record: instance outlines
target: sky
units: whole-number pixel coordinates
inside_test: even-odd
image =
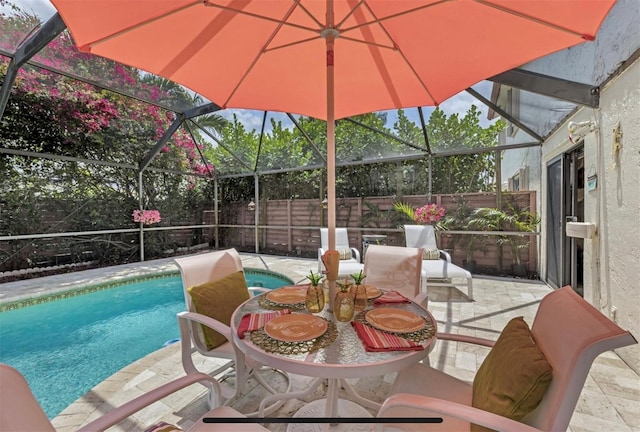
[[[449,116],[456,113],[462,118],[470,108],[472,104],[476,105],[481,111],[480,124],[485,128],[494,122],[487,119],[488,108],[483,104],[469,94],[463,91],[457,95],[447,100],[440,105],[440,109]],[[231,120],[234,113],[247,129],[254,129],[259,131],[262,126],[263,118],[263,112],[250,110],[234,109],[236,110],[227,110],[218,112],[226,119]],[[283,127],[294,127],[287,116],[283,113],[270,112],[267,117],[267,124],[264,131],[270,131],[270,118],[282,121]],[[472,87],[489,99],[492,82],[484,81]],[[408,118],[418,125],[420,125],[420,120],[417,108],[406,108],[404,111]],[[387,127],[392,128],[397,118],[397,111],[387,111]],[[426,122],[435,108],[433,107],[423,107],[423,112]]]
[[[464,91],[442,103],[439,108],[449,116],[458,113],[462,118],[470,108],[473,103],[481,110],[480,124],[485,127],[494,122],[487,119],[488,108],[469,94]],[[228,119],[232,119],[234,112],[247,129],[261,129],[263,118],[263,112],[259,111],[234,109],[222,111],[219,114]],[[48,19],[56,12],[49,0],[10,0],[24,10],[33,12],[44,20]],[[472,87],[489,99],[492,82],[484,81]],[[293,127],[292,123],[284,113],[270,113],[268,118],[272,117],[282,121],[284,127]],[[417,108],[406,108],[405,112],[408,118],[419,125],[420,121]],[[387,116],[387,127],[391,128],[397,118],[396,111],[388,111]],[[424,107],[423,112],[426,122],[435,108],[432,107]],[[268,120],[265,130],[270,131],[270,124]]]
[[[55,9],[52,5],[49,0],[9,0],[13,3],[17,5],[22,9],[33,12],[40,17],[45,19],[50,17],[55,13]]]

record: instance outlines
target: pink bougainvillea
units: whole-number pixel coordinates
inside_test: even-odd
[[[439,221],[445,216],[446,212],[445,208],[434,203],[429,203],[424,206],[416,208],[414,212],[414,220],[419,224],[431,224],[435,223]]]
[[[161,222],[161,217],[158,210],[137,210],[137,209],[133,211],[133,222],[140,222],[145,225],[149,225]]]
[[[129,133],[135,143],[144,148],[146,140],[158,142],[176,118],[176,113],[156,105],[125,97],[109,91],[99,89],[89,84],[64,78],[53,72],[36,67],[20,68],[13,90],[19,97],[28,98],[33,107],[40,107],[39,119],[58,125],[65,135],[64,144],[85,145],[92,136],[99,142],[105,141],[104,135],[115,135],[127,132],[128,122],[136,126],[135,132]],[[51,42],[33,58],[33,62],[55,69],[69,71],[135,95],[140,95],[146,100],[164,102],[175,99],[175,95],[157,83],[146,80],[139,70],[110,60],[77,51],[69,32],[63,32]],[[25,13],[5,0],[0,0],[0,6],[8,6],[0,11],[0,26],[3,30],[0,40],[0,48],[12,51],[40,22],[34,14]],[[181,128],[173,134],[170,141],[162,150],[162,154],[176,161],[180,168],[196,173],[213,172],[203,165],[200,155],[205,146],[197,143],[187,131]],[[9,59],[0,56],[0,77],[6,69]]]

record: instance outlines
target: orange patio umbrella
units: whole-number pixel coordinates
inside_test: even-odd
[[[68,27],[79,49],[148,71],[182,84],[203,95],[223,108],[238,108],[290,112],[327,120],[327,175],[328,221],[330,249],[335,249],[335,161],[334,120],[368,112],[398,108],[436,105],[477,82],[545,55],[595,38],[596,31],[616,0],[229,0],[51,0]]]

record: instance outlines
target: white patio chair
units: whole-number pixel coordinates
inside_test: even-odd
[[[17,369],[5,364],[0,364],[0,430],[8,432],[55,432],[56,430],[49,420],[34,396],[25,379]],[[209,375],[200,373],[192,373],[176,379],[139,396],[132,400],[107,412],[79,429],[78,432],[92,432],[103,431],[120,422],[146,407],[195,383],[200,383],[209,388],[216,400],[220,399],[220,390],[218,382]],[[234,424],[230,423],[208,424],[201,421],[196,421],[192,428],[188,429],[189,432],[205,431],[236,432],[253,432],[268,431],[263,427],[257,424]],[[244,416],[230,407],[216,407],[201,417],[209,417],[240,418]]]
[[[349,241],[347,228],[335,228],[336,242],[336,249],[340,252],[342,256],[339,262],[338,275],[338,279],[343,278],[352,274],[356,274],[364,268],[361,262],[360,254],[358,249],[349,245]],[[322,257],[329,247],[328,228],[320,228],[320,234],[321,246],[318,250],[318,271],[321,272],[326,269],[322,261]]]
[[[364,270],[365,278],[364,283],[384,290],[396,290],[412,300],[426,308],[426,293],[421,292],[421,282],[423,249],[404,247],[380,245],[370,245],[365,256]]]
[[[194,364],[192,354],[195,351],[205,356],[230,360],[217,369],[208,373],[214,376],[231,369],[235,375],[235,384],[231,395],[226,385],[221,390],[227,404],[243,393],[250,375],[271,394],[277,392],[264,379],[259,372],[262,366],[253,360],[246,358],[244,354],[232,341],[230,325],[231,314],[243,301],[249,298],[250,292],[264,292],[268,289],[256,287],[247,288],[242,275],[243,285],[230,301],[230,304],[217,311],[219,316],[208,315],[198,312],[192,296],[189,292],[190,288],[213,282],[225,280],[243,270],[241,258],[235,248],[174,259],[181,273],[187,311],[178,313],[181,340],[182,362],[185,373],[199,372]],[[220,345],[212,347],[211,338],[220,336],[211,334],[211,329],[225,338]],[[267,415],[279,408],[282,403],[276,403],[265,410]],[[292,384],[287,374],[278,371],[284,375],[288,381],[287,392]],[[258,415],[256,411],[245,415],[250,416]],[[219,290],[216,298],[222,297]]]
[[[453,286],[460,285],[460,282],[453,282],[462,278],[466,287],[469,300],[473,300],[472,276],[470,272],[452,263],[450,255],[446,251],[438,249],[434,228],[429,225],[404,225],[406,244],[407,247],[421,247],[428,251],[438,251],[440,258],[423,260],[422,273],[422,290],[427,293],[427,286]]]
[[[391,391],[392,395],[382,404],[378,417],[443,417],[441,424],[424,424],[422,429],[430,431],[449,430],[461,431],[480,430],[470,426],[471,422],[497,431],[566,431],[593,361],[597,356],[606,351],[637,343],[632,335],[619,327],[582,298],[569,287],[564,287],[545,296],[541,301],[530,331],[527,325],[521,318],[512,319],[495,343],[491,340],[459,335],[437,334],[438,338],[493,347],[475,376],[473,385],[424,364],[416,364],[398,373]],[[404,425],[394,424],[394,428],[414,431],[421,429],[419,424]],[[493,401],[491,410],[484,410],[479,407],[488,400]],[[527,400],[526,395],[539,395],[533,400]],[[511,413],[510,418],[496,412]],[[532,411],[522,409],[527,403]],[[545,382],[544,386],[538,388],[540,382]]]

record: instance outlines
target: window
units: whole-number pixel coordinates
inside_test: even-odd
[[[507,92],[507,98],[506,111],[508,115],[512,118],[517,119],[519,118],[519,89],[509,88]],[[509,137],[514,137],[518,130],[518,127],[512,123],[510,121],[507,128],[507,133]]]
[[[528,166],[521,168],[516,173],[508,179],[508,191],[520,191],[529,190],[529,179]]]

